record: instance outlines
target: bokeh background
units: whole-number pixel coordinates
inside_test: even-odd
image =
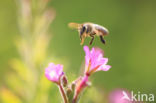
[[[106,72],[99,72],[94,74],[91,79],[93,87],[91,89],[87,89],[87,92],[91,94],[96,92],[98,95],[88,96],[86,92],[82,99],[87,97],[86,102],[80,101],[83,103],[95,103],[95,102],[88,99],[95,98],[99,95],[106,100],[105,103],[109,102],[106,99],[111,91],[117,88],[123,88],[130,91],[145,93],[150,94],[148,93],[156,94],[156,26],[156,1],[152,0],[84,0],[53,0],[49,1],[46,8],[53,8],[55,17],[51,24],[49,24],[48,34],[50,39],[46,50],[47,55],[43,60],[39,62],[35,68],[39,70],[38,77],[44,74],[44,70],[48,63],[52,62],[64,64],[64,68],[68,77],[71,81],[75,79],[81,72],[80,68],[82,68],[84,63],[84,55],[83,46],[80,45],[80,41],[79,39],[78,32],[70,29],[67,26],[69,22],[78,22],[76,23],[91,22],[96,23],[105,26],[110,31],[110,35],[105,37],[106,45],[103,45],[100,41],[98,37],[96,37],[92,46],[98,46],[104,50],[105,56],[109,58],[108,64],[112,66],[110,70]],[[10,84],[7,81],[12,79],[12,74],[16,74],[17,71],[11,69],[10,61],[15,58],[22,60],[17,48],[16,45],[17,38],[21,36],[20,21],[20,17],[18,12],[20,8],[18,3],[16,3],[20,1],[10,0],[1,0],[0,7],[0,85],[2,96],[1,103],[28,103],[27,99],[24,99],[25,95],[21,96],[22,95],[15,90],[21,87],[21,89],[17,91],[22,91],[24,87],[16,84],[17,81]],[[54,84],[50,83],[49,89],[43,93],[49,95],[44,98],[42,103],[59,103],[61,98]],[[33,95],[38,99],[34,100],[37,103],[39,103],[38,98],[45,96],[41,91],[40,96]],[[90,38],[87,38],[84,44],[88,46]],[[13,100],[15,99],[17,101],[8,101],[4,99],[9,99],[9,95]],[[42,0],[34,0],[34,4],[40,1]],[[37,51],[43,50],[41,46]],[[39,88],[39,86],[34,85],[34,88]],[[104,103],[102,99],[101,101],[96,103]],[[50,82],[45,79],[46,83]],[[21,74],[25,74],[24,70]],[[31,102],[33,103],[30,98],[29,103]],[[42,89],[44,86],[42,83]]]

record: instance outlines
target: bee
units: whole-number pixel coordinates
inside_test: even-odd
[[[74,23],[69,23],[68,25],[70,28],[78,30],[81,42],[80,44],[83,45],[84,41],[86,37],[91,37],[90,43],[89,44],[91,45],[93,43],[95,35],[99,36],[102,43],[105,44],[104,36],[108,35],[109,33],[109,31],[104,27],[97,24],[92,23],[88,22],[82,24]]]

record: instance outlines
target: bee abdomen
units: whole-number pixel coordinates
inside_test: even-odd
[[[101,28],[97,30],[103,34],[101,35],[108,35],[108,30],[103,28]]]
[[[99,35],[103,35],[104,36],[109,34],[109,32],[106,28],[99,26],[94,27],[96,28],[96,29],[99,33]]]

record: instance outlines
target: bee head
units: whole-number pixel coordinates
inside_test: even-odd
[[[87,27],[83,25],[82,25],[79,30],[79,34],[81,42],[81,46],[83,44],[85,37],[86,39],[86,35]]]
[[[79,31],[79,32],[80,37],[81,41],[84,36],[84,32],[85,33],[87,29],[85,25],[84,27],[83,24]]]

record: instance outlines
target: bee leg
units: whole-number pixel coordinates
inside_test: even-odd
[[[100,36],[100,39],[103,44],[105,44],[105,40],[104,40],[103,36]]]
[[[90,45],[92,45],[94,38],[93,34],[91,37],[92,37],[91,42],[90,40]]]
[[[81,41],[80,45],[83,45],[85,39],[85,35],[82,35],[81,37]]]

